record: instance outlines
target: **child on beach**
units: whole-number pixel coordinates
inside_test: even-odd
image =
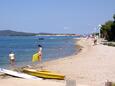
[[[10,63],[12,66],[15,65],[15,55],[13,51],[12,50],[9,54]]]

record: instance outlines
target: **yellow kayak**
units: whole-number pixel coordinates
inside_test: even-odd
[[[40,77],[46,79],[58,79],[63,80],[65,77],[66,76],[56,73],[46,70],[38,70],[26,68],[22,70],[24,71],[22,72],[35,76]]]

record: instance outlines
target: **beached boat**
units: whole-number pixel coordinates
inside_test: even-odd
[[[2,68],[0,68],[0,72],[3,73],[8,74],[8,75],[17,77],[26,79],[35,80],[42,80],[42,78],[40,78],[27,74],[15,71]]]
[[[51,71],[45,70],[38,70],[26,68],[25,69],[24,67],[23,72],[34,76],[40,77],[46,79],[58,79],[62,80],[66,77],[65,76]]]

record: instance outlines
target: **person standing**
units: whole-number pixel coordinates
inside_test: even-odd
[[[94,39],[94,45],[97,45],[97,40],[98,38],[95,34]]]
[[[37,53],[33,54],[32,58],[32,62],[38,62],[40,70],[41,69],[43,69],[42,62],[42,46],[40,45],[38,45],[38,48]]]
[[[42,62],[42,46],[40,45],[38,45],[38,56],[39,62]]]
[[[32,58],[32,62],[34,62],[38,61],[38,63],[41,63],[42,59],[42,46],[40,45],[38,45],[38,48],[37,53],[33,54]]]
[[[12,50],[9,54],[10,63],[12,66],[15,65],[15,55],[13,51]]]

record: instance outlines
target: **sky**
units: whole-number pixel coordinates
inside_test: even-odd
[[[0,30],[11,30],[25,32],[31,32],[38,33],[42,32],[49,33],[66,33],[85,34],[94,32],[98,32],[99,30],[98,25],[100,24],[104,24],[106,21],[114,19],[112,18],[114,13],[115,15],[115,0],[0,0]]]

